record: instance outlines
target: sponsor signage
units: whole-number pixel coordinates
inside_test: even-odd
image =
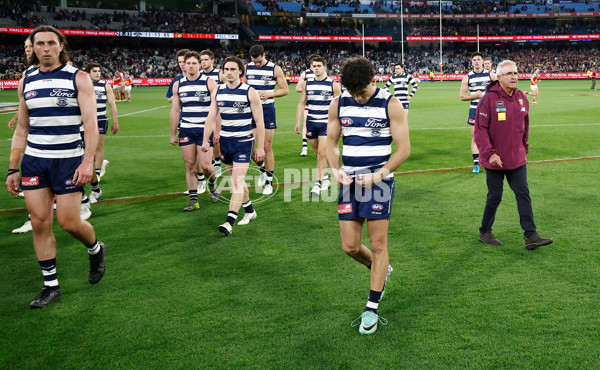
[[[363,38],[362,36],[311,36],[303,35],[305,36],[297,35],[258,35],[259,40],[268,41],[361,41],[364,39],[364,41],[392,41],[392,36],[366,36]]]
[[[585,72],[568,72],[564,73],[541,73],[541,79],[553,80],[570,79],[587,79],[588,77]],[[166,86],[170,85],[172,78],[133,78],[133,86]],[[3,89],[17,89],[18,87],[19,80],[0,80],[0,83]],[[462,80],[465,74],[444,74],[442,79],[447,81]],[[374,77],[376,81],[381,82],[386,81],[393,75],[375,75]],[[523,80],[527,80],[531,78],[532,74],[530,73],[523,73],[518,77]],[[298,83],[300,76],[294,75],[289,78],[288,82],[293,83]],[[424,81],[429,80],[429,74],[419,74],[419,80]],[[336,81],[340,80],[339,76],[335,75],[330,75],[329,77]],[[440,81],[440,75],[436,73],[434,80]],[[112,84],[112,80],[108,80],[106,81]]]
[[[531,41],[538,40],[542,41],[547,40],[587,40],[589,39],[600,40],[600,34],[577,34],[575,35],[527,35],[505,36],[479,36],[479,38],[476,36],[443,36],[441,40],[446,41],[522,41]],[[407,36],[405,41],[439,41],[439,36]]]
[[[59,29],[59,31],[66,35],[83,36],[123,37],[150,38],[179,38],[202,39],[224,39],[235,40],[239,38],[239,35],[235,34],[209,34],[187,33],[181,33],[134,31],[123,32],[119,31],[107,31],[85,30]],[[28,34],[32,32],[35,28],[4,27],[0,27],[0,33],[9,33]]]

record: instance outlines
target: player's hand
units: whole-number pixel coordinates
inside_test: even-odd
[[[412,97],[411,96],[407,96],[407,101],[410,101]]]
[[[338,169],[333,169],[332,167],[332,171],[335,179],[340,185],[347,185],[351,184],[354,180],[343,171],[344,170]]]
[[[202,152],[208,152],[210,150],[210,146],[208,142],[207,141],[203,141],[203,143],[201,147]]]
[[[82,162],[79,166],[75,171],[74,175],[72,180],[75,181],[75,186],[82,186],[90,182],[94,171],[92,163],[87,164],[86,162]]]
[[[479,99],[483,98],[484,94],[482,91],[478,90],[475,95],[477,96],[477,99]]]
[[[176,146],[177,146],[178,142],[178,140],[176,136],[175,135],[171,135],[170,140],[171,145]]]
[[[14,129],[14,127],[16,123],[16,120],[15,119],[11,119],[8,123],[8,127],[12,132]]]
[[[294,128],[294,130],[296,134],[300,134],[301,133],[300,130],[301,123],[299,122],[297,122]]]
[[[265,156],[265,152],[263,147],[257,147],[255,153],[255,162],[260,162]]]
[[[113,135],[117,133],[119,131],[119,127],[118,122],[113,122],[112,127],[111,125],[111,130]]]
[[[219,144],[220,140],[220,131],[215,131],[213,134],[213,144],[215,145]]]
[[[7,189],[11,194],[16,195],[20,192],[19,183],[20,177],[18,172],[17,172],[7,176],[6,183]]]
[[[267,93],[268,92],[262,91],[258,91],[258,92],[260,99],[264,101],[265,100],[269,99],[269,97]]]
[[[503,163],[500,158],[497,154],[493,154],[489,157],[488,161],[493,167],[497,167],[501,168],[503,167]]]
[[[360,185],[365,188],[371,188],[384,179],[390,173],[386,168],[382,168],[374,173],[370,173],[361,175],[357,175],[356,182]]]

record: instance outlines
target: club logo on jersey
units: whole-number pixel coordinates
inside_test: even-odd
[[[25,99],[30,99],[38,95],[37,91],[30,91],[25,94]]]
[[[371,133],[371,136],[374,137],[380,137],[381,135],[381,134],[380,130],[376,129],[373,129]]]
[[[374,118],[370,118],[366,120],[365,127],[380,128],[382,128],[386,127],[386,122],[383,121],[383,119]]]
[[[189,137],[184,137],[180,138],[180,143],[188,143],[189,141]]]
[[[22,177],[22,186],[35,186],[39,185],[39,179],[36,175],[35,177]]]
[[[68,104],[67,98],[62,97],[58,97],[60,98],[57,98],[56,103],[59,107],[66,107]]]
[[[522,107],[523,105],[523,99],[519,99],[519,102]]]
[[[70,186],[71,186],[75,185],[76,181],[72,179],[69,179],[65,181],[65,185]]]
[[[217,105],[220,107],[222,107],[226,104],[222,101],[218,101],[220,102],[217,102]]]
[[[348,214],[353,212],[353,208],[351,203],[346,203],[348,204],[339,204],[338,207],[338,214]]]
[[[348,126],[352,124],[353,122],[354,121],[350,118],[341,118],[341,124],[344,126]]]

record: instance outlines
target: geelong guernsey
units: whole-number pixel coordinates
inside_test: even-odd
[[[306,85],[308,112],[307,121],[313,124],[322,124],[327,125],[329,105],[333,99],[333,85],[334,81],[327,76],[324,80],[318,81],[313,78],[306,80]]]
[[[77,89],[75,81],[78,69],[68,65],[63,65],[51,71],[42,72],[37,68],[28,71],[24,80],[23,89],[23,94],[29,113],[29,118],[30,127],[25,154],[41,158],[69,158],[78,157],[84,155],[83,143],[80,133],[80,126],[82,126],[81,113],[77,100]]]
[[[340,123],[342,127],[343,142],[342,157],[343,165],[342,169],[349,175],[374,172],[381,168],[388,160],[392,152],[391,144],[392,140],[388,111],[388,105],[392,95],[387,91],[377,88],[373,96],[364,104],[357,103],[348,92],[343,92],[339,99],[338,112]],[[392,173],[387,177],[393,177]]]
[[[254,139],[252,132],[252,113],[248,95],[249,85],[241,83],[236,87],[231,90],[225,83],[219,86],[217,92],[216,99],[221,117],[221,138],[233,139],[241,142],[246,141],[250,141]]]
[[[217,85],[221,84],[221,82],[219,77],[220,70],[217,68],[212,68],[214,69],[210,72],[203,72],[202,74],[207,76],[211,78],[215,81]]]
[[[276,83],[275,72],[275,64],[269,60],[266,64],[261,67],[256,66],[254,62],[249,63],[246,68],[246,72],[248,85],[254,88],[258,91],[274,92]],[[273,98],[270,98],[262,101],[263,108],[267,107],[272,108],[276,106]]]
[[[106,86],[105,88],[106,82],[102,80],[93,83],[94,88],[96,96],[97,108],[97,115],[98,123],[100,124],[107,120],[107,112],[106,105],[107,99]]]
[[[385,89],[389,91],[389,87],[393,84],[394,88],[394,96],[399,99],[401,103],[407,103],[409,102],[407,98],[409,96],[408,89],[408,85],[411,84],[412,86],[410,97],[414,96],[418,87],[417,81],[410,75],[406,74],[400,75],[395,75],[390,78],[386,84]]]
[[[205,75],[200,75],[196,80],[192,81],[185,76],[179,82],[178,94],[181,102],[181,110],[179,128],[197,128],[204,129],[205,122],[210,108],[211,99],[207,84],[208,77]]]
[[[470,94],[473,95],[478,91],[484,93],[487,86],[491,81],[490,72],[484,69],[481,73],[476,73],[473,71],[468,72],[468,83]],[[471,100],[470,105],[470,109],[476,109],[480,99],[474,99],[476,100]]]

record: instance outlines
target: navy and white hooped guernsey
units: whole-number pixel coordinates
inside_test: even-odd
[[[481,73],[476,73],[473,71],[468,72],[468,83],[470,94],[473,95],[478,91],[485,93],[485,90],[488,84],[491,83],[491,79],[490,72],[484,69]],[[470,109],[476,109],[480,99],[474,99],[476,100],[471,100],[470,105]]]
[[[306,102],[308,106],[308,112],[307,121],[313,124],[327,124],[329,106],[333,98],[333,85],[334,81],[329,77],[327,77],[319,82],[313,78],[307,79],[306,84],[307,99]]]
[[[80,129],[82,125],[80,108],[77,101],[78,93],[75,80],[79,69],[68,65],[63,65],[51,71],[43,72],[36,68],[27,72],[23,85],[23,94],[29,113],[29,118],[30,127],[25,154],[40,158],[71,158],[83,156],[84,152]]]
[[[202,75],[205,75],[211,78],[215,81],[217,85],[219,85],[221,84],[220,77],[220,70],[217,68],[212,68],[214,69],[210,72],[203,72]]]
[[[274,92],[276,83],[275,72],[275,64],[269,60],[264,66],[259,67],[253,62],[248,63],[246,69],[246,76],[248,85],[254,88],[258,91]],[[275,103],[273,98],[270,98],[263,101],[262,102],[263,107],[275,107]]]
[[[195,80],[191,81],[187,77],[183,77],[179,82],[178,95],[181,102],[181,110],[179,128],[198,128],[203,129],[210,109],[211,99],[207,84],[208,79],[208,75],[201,75]]]
[[[216,98],[217,104],[221,117],[221,138],[234,139],[241,142],[254,140],[252,132],[252,113],[248,93],[250,86],[244,83],[241,83],[233,89],[228,88],[226,84],[223,84],[218,87]]]
[[[305,80],[308,80],[310,78],[314,78],[314,72],[310,68],[304,71],[305,75]]]
[[[97,108],[97,117],[99,125],[107,121],[107,110],[106,106],[107,98],[106,85],[106,81],[100,80],[93,83],[94,88],[96,96]]]
[[[391,144],[392,140],[388,110],[388,105],[392,95],[387,91],[377,88],[373,96],[364,104],[357,103],[348,92],[343,92],[339,99],[338,114],[342,129],[343,141],[342,158],[343,164],[342,168],[347,174],[352,175],[363,173],[372,173],[383,167],[390,157],[392,150]],[[387,177],[393,177],[392,173]]]
[[[418,85],[415,79],[410,75],[405,73],[402,75],[395,75],[391,77],[385,85],[385,89],[389,91],[389,87],[393,84],[394,88],[394,97],[400,100],[401,103],[407,103],[409,102],[407,98],[410,95],[411,99],[415,95]],[[412,85],[412,89],[410,94],[408,92],[408,84]]]

